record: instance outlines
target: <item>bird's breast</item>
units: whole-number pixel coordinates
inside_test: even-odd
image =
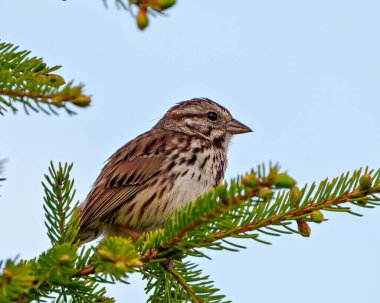
[[[170,215],[171,210],[181,208],[187,203],[193,201],[199,196],[207,192],[212,188],[216,186],[219,180],[223,178],[227,163],[226,155],[222,150],[212,147],[206,148],[195,145],[190,150],[178,156],[173,167],[173,171],[171,175],[173,179],[168,181],[168,187],[170,188],[162,198],[162,205],[165,205],[162,211],[165,217]]]
[[[227,163],[226,155],[224,150],[212,147],[214,145],[206,146],[196,142],[192,142],[187,148],[173,150],[172,152],[167,155],[167,163],[159,175],[153,179],[126,204],[120,212],[126,214],[118,218],[118,224],[129,227],[138,231],[143,231],[153,229],[162,226],[164,220],[168,218],[173,211],[181,208],[188,203],[195,200],[199,196],[207,192],[216,185],[219,180],[223,178]]]

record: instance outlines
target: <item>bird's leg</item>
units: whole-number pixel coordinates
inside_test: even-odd
[[[141,235],[141,234],[137,232],[126,227],[125,227],[118,225],[115,227],[120,231],[130,236],[132,239],[137,240]]]
[[[157,248],[153,248],[151,249],[147,249],[146,253],[145,253],[144,257],[148,259],[153,259],[157,257],[159,252]]]
[[[139,238],[140,238],[141,234],[137,232],[126,227],[124,227],[119,225],[114,226],[120,231],[128,235],[133,239],[136,240]],[[144,257],[148,259],[152,259],[158,256],[159,251],[157,248],[153,248],[151,249],[147,249],[146,253],[145,253]],[[165,266],[168,266],[170,265],[166,265],[166,263],[165,262]],[[169,259],[168,262],[171,262]]]

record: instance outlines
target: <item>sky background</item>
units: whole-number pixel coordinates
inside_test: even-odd
[[[11,257],[33,258],[50,246],[44,224],[42,179],[50,160],[74,162],[73,174],[79,200],[83,200],[107,158],[120,146],[151,127],[176,102],[194,97],[208,97],[227,107],[237,119],[253,128],[254,132],[236,137],[230,147],[227,179],[244,172],[261,162],[277,161],[302,185],[367,165],[374,168],[380,168],[380,1],[323,0],[315,1],[278,0],[266,1],[179,0],[166,17],[153,18],[149,27],[143,32],[138,31],[130,15],[111,6],[107,11],[100,0],[55,1],[41,0],[0,0],[0,39],[33,51],[33,55],[44,58],[48,65],[63,65],[59,73],[67,79],[85,83],[87,93],[93,96],[91,108],[77,110],[78,116],[70,117],[63,112],[58,117],[41,114],[10,114],[0,118],[0,157],[8,159],[4,172],[7,180],[0,189],[0,259]],[[361,211],[365,218],[327,212],[328,221],[320,225],[313,224],[310,239],[294,235],[271,239],[271,247],[244,240],[247,249],[239,252],[208,252],[213,261],[195,259],[228,298],[237,303],[262,302],[374,302],[380,297],[380,209]],[[109,294],[117,298],[117,302],[145,302],[144,283],[137,274],[130,278],[131,285],[108,286]]]

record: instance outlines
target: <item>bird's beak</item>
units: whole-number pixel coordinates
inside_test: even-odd
[[[227,131],[232,134],[240,134],[245,133],[252,132],[252,129],[235,119],[233,119],[228,123],[227,127]]]

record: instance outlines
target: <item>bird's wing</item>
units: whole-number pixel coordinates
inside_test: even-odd
[[[84,202],[79,208],[81,215],[81,229],[85,230],[90,223],[105,216],[116,209],[142,189],[147,182],[161,173],[166,166],[164,151],[166,142],[165,137],[161,137],[157,138],[157,132],[154,137],[150,133],[146,133],[130,142],[118,150],[115,154],[111,156],[101,173],[95,182],[94,186]]]

